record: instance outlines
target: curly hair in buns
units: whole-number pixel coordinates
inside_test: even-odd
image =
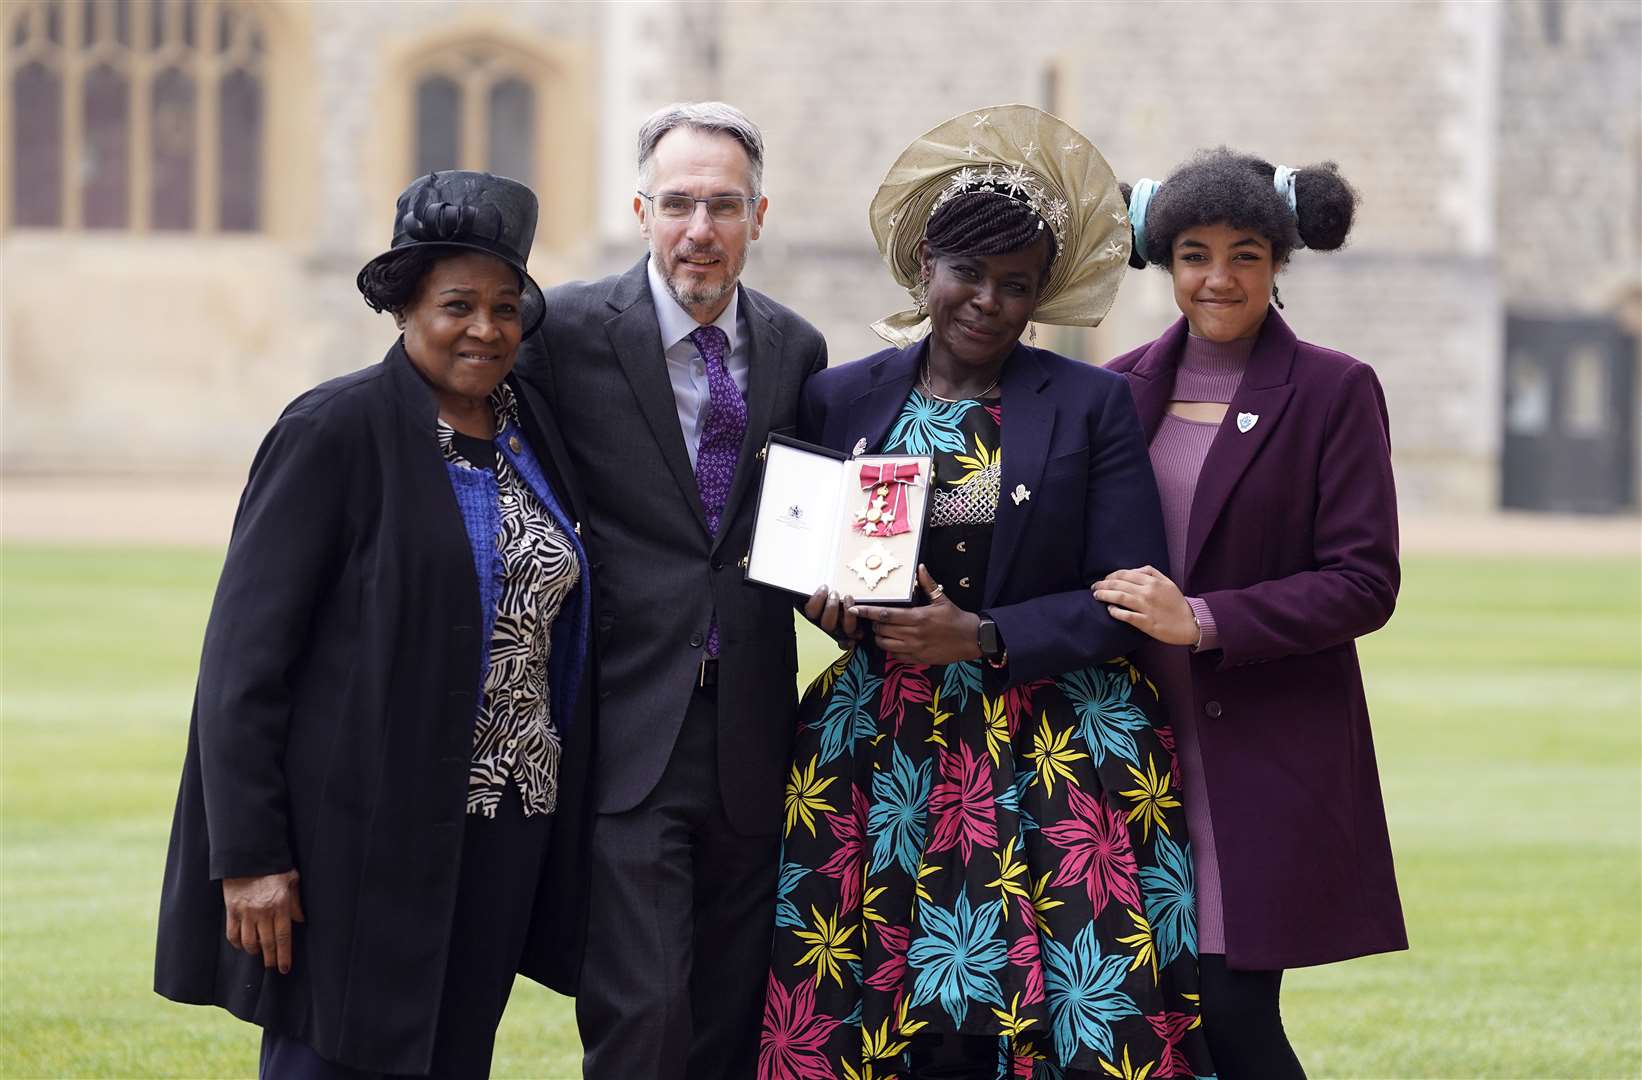
[[[1327,252],[1343,247],[1352,226],[1358,195],[1331,160],[1299,169],[1295,179],[1296,209],[1291,212],[1284,197],[1274,189],[1275,165],[1260,158],[1222,147],[1200,153],[1176,168],[1154,193],[1145,217],[1146,251],[1134,250],[1129,263],[1139,269],[1148,263],[1167,269],[1171,265],[1173,244],[1180,233],[1190,228],[1218,224],[1253,231],[1271,242],[1274,262],[1281,267],[1298,246]],[[1131,186],[1123,183],[1120,187],[1127,203]]]

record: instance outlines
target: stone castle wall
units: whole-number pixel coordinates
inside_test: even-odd
[[[1496,504],[1505,306],[1594,311],[1638,285],[1638,17],[1634,5],[1557,0],[1559,38],[1547,40],[1544,1],[1476,4],[1453,0],[1384,3],[1078,4],[679,2],[563,4],[373,3],[270,6],[288,25],[286,57],[300,72],[301,147],[273,147],[275,183],[301,190],[279,231],[248,238],[0,233],[4,258],[0,447],[7,471],[239,471],[288,396],[319,379],[375,360],[394,333],[359,303],[352,276],[385,239],[392,196],[404,182],[403,57],[448,35],[478,35],[563,59],[571,93],[546,105],[582,117],[589,137],[545,148],[561,169],[538,188],[544,203],[575,208],[574,225],[542,243],[534,266],[544,283],[622,270],[643,251],[631,214],[633,135],[642,117],[669,99],[719,97],[742,106],[767,133],[769,216],[745,277],[818,323],[837,363],[878,348],[865,324],[905,303],[877,259],[865,209],[887,166],[910,138],[963,109],[1013,100],[1049,106],[1091,136],[1123,179],[1162,175],[1195,149],[1223,143],[1293,165],[1333,159],[1363,195],[1351,246],[1330,256],[1300,251],[1281,281],[1287,318],[1304,337],[1348,351],[1375,366],[1388,390],[1402,499],[1409,508],[1480,509]],[[1043,342],[1096,361],[1150,339],[1176,316],[1165,275],[1132,272],[1106,325],[1094,331],[1046,331]],[[52,307],[75,280],[97,292],[96,319],[65,326]]]
[[[1158,177],[1199,148],[1225,144],[1295,166],[1333,159],[1364,196],[1350,247],[1335,254],[1298,253],[1282,280],[1286,317],[1306,338],[1351,352],[1376,367],[1388,392],[1403,499],[1407,505],[1476,510],[1494,504],[1499,433],[1499,330],[1503,319],[1494,250],[1494,110],[1499,91],[1498,11],[1468,4],[1284,4],[1128,6],[1017,5],[1005,21],[963,4],[952,9],[974,17],[931,20],[920,6],[806,6],[738,4],[720,56],[719,86],[770,130],[772,220],[749,274],[820,324],[840,360],[878,348],[865,323],[904,304],[876,259],[865,217],[871,194],[901,145],[966,104],[1025,101],[1052,107],[1095,141],[1121,178]],[[1106,324],[1092,334],[1059,334],[1056,342],[1096,361],[1143,343],[1177,316],[1163,273],[1131,273]],[[806,42],[799,51],[771,47],[779,40]]]

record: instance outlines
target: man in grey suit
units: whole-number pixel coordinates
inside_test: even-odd
[[[738,283],[749,246],[760,234],[768,202],[761,194],[763,136],[740,111],[718,102],[664,107],[640,128],[635,212],[650,251],[623,275],[550,290],[542,332],[521,350],[518,371],[545,392],[590,503],[584,529],[595,589],[599,717],[588,939],[577,1006],[586,1077],[627,1079],[753,1077],[772,927],[785,769],[795,720],[796,651],[791,600],[744,583],[741,559],[748,550],[762,449],[768,431],[792,426],[803,382],[827,364],[822,335],[799,315]]]

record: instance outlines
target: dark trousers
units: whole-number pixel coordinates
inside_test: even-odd
[[[743,836],[732,829],[722,807],[717,764],[717,705],[711,689],[695,691],[665,772],[651,794],[631,812],[598,816],[593,826],[588,938],[576,1010],[587,1080],[738,1080],[754,1076],[773,925],[779,836]]]
[[[327,1060],[306,1044],[296,1039],[265,1030],[260,1047],[258,1080],[410,1080],[400,1074],[386,1074],[357,1069]]]
[[[1282,971],[1252,971],[1229,969],[1223,954],[1203,954],[1200,958],[1202,1017],[1209,1050],[1220,1080],[1305,1080],[1305,1073],[1288,1040],[1282,1024],[1279,1005]]]

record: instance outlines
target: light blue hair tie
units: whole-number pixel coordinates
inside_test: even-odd
[[[1274,176],[1274,187],[1277,193],[1282,196],[1291,212],[1297,214],[1296,180],[1299,170],[1283,165],[1276,165]],[[1302,248],[1306,246],[1303,241],[1298,241],[1297,246]]]
[[[1133,186],[1130,195],[1128,213],[1134,236],[1134,249],[1146,262],[1146,217],[1150,201],[1161,186],[1160,182],[1147,178],[1139,179]]]

